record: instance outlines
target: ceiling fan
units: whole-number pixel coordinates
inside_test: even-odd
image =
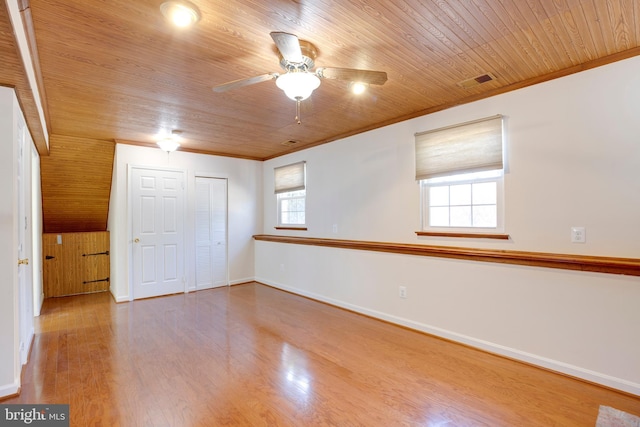
[[[383,85],[387,79],[386,72],[346,68],[320,67],[313,71],[317,50],[313,44],[307,41],[298,39],[295,35],[283,32],[271,32],[270,34],[279,52],[281,67],[286,71],[282,74],[273,72],[229,82],[213,87],[213,92],[222,92],[270,80],[276,79],[276,85],[285,92],[288,97],[296,102],[296,122],[300,125],[300,102],[309,97],[314,90],[320,86],[320,79],[330,79],[350,81],[355,90],[363,90],[369,85]]]

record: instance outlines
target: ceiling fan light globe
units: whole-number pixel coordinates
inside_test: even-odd
[[[180,145],[180,144],[173,139],[169,138],[165,139],[164,139],[157,142],[158,146],[164,151],[168,152],[172,152],[176,150]]]
[[[279,76],[276,81],[276,85],[285,92],[286,96],[295,101],[303,100],[309,97],[315,89],[319,87],[320,83],[320,79],[315,74],[307,72],[289,72]]]

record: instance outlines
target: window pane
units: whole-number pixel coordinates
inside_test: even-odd
[[[286,209],[290,211],[298,211],[300,203],[299,204],[299,199],[290,199],[287,204],[285,208]]]
[[[468,227],[472,226],[471,215],[471,206],[452,206],[451,211],[450,226],[455,227]]]
[[[429,190],[429,202],[430,206],[449,206],[449,186],[439,186],[437,187],[431,187]]]
[[[295,191],[278,194],[278,202],[279,224],[282,225],[305,225],[305,202],[306,190],[298,190],[300,191]]]
[[[460,185],[450,185],[450,196],[451,200],[450,203],[452,206],[457,205],[471,205],[471,184],[462,184]]]
[[[429,226],[449,226],[449,207],[433,207],[429,209]]]
[[[283,194],[289,197],[304,197],[306,194],[306,190],[297,190],[299,191],[295,191],[286,193]]]
[[[441,183],[437,185],[428,185],[426,181],[421,181],[422,189],[421,193],[423,202],[429,203],[423,207],[425,213],[424,227],[498,228],[498,194],[499,182],[495,181],[455,183],[448,185]]]
[[[497,227],[497,210],[495,205],[489,205],[487,206],[473,206],[473,227]]]
[[[473,205],[496,205],[496,196],[497,192],[496,187],[496,182],[486,182],[480,183],[472,184],[473,188]]]

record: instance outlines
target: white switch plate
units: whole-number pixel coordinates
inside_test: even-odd
[[[574,243],[585,243],[586,241],[586,234],[585,227],[572,227],[571,230],[571,242]]]

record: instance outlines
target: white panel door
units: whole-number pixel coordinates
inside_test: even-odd
[[[26,364],[33,331],[33,302],[32,267],[29,263],[31,248],[27,242],[30,235],[30,204],[31,192],[28,165],[25,155],[26,148],[30,146],[31,140],[24,122],[21,117],[18,122],[17,149],[18,159],[17,177],[18,227],[18,282],[19,290],[18,294],[19,302],[20,364]]]
[[[219,178],[196,177],[196,223],[195,227],[196,255],[196,289],[200,290],[210,288],[228,285],[227,272],[227,180]]]
[[[133,298],[137,299],[182,292],[185,290],[184,269],[184,250],[183,246],[184,232],[184,173],[179,171],[156,170],[140,168],[131,168],[130,190],[132,197],[132,264]]]

